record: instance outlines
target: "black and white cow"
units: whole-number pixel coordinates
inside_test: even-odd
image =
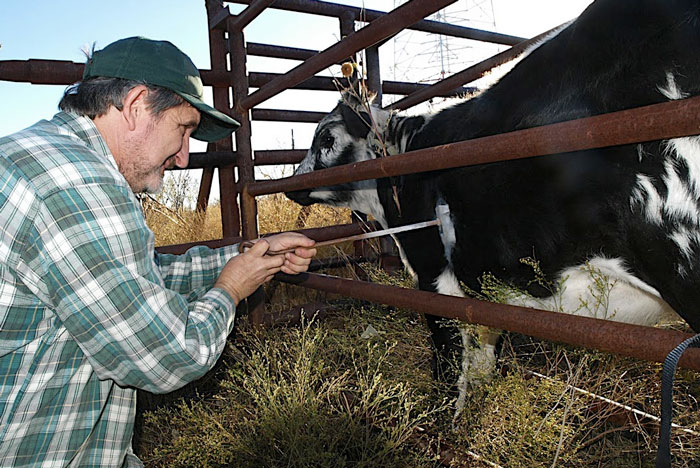
[[[443,226],[396,235],[405,262],[416,273],[420,289],[461,296],[460,282],[479,291],[479,279],[485,271],[524,290],[535,298],[515,297],[510,302],[537,307],[646,325],[652,325],[676,312],[696,331],[700,328],[700,137],[691,137],[503,162],[288,193],[289,198],[305,205],[319,202],[352,208],[374,216],[382,225],[391,227],[441,217]],[[318,125],[312,146],[296,174],[383,156],[382,146],[395,153],[621,110],[700,94],[700,0],[597,0],[575,20],[538,45],[495,85],[478,96],[431,116],[402,117],[371,107],[371,117],[356,101],[342,102]],[[481,341],[480,353],[463,353],[461,384],[472,369],[488,369],[495,361],[493,334]],[[468,338],[440,325],[435,317],[427,317],[439,353],[447,355]],[[543,272],[551,278],[567,278],[556,294],[532,282],[533,268],[520,261],[524,258],[536,258]],[[610,289],[602,310],[591,271],[607,276]],[[367,126],[370,121],[377,125],[374,132]]]

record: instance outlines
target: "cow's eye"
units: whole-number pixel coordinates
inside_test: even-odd
[[[332,148],[334,144],[334,137],[329,134],[325,134],[327,135],[323,135],[320,141],[320,144],[321,148],[328,149]]]

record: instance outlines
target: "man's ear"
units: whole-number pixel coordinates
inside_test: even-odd
[[[146,100],[149,91],[147,87],[143,85],[138,85],[129,90],[122,103],[122,109],[121,111],[122,117],[131,131],[135,130],[140,119],[146,116],[147,103]]]
[[[340,106],[341,114],[346,127],[349,133],[356,138],[366,138],[370,130],[370,124],[371,120],[369,115],[365,112],[359,112],[359,113],[349,106],[341,102]]]

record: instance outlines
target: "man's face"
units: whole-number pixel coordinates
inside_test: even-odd
[[[145,110],[135,131],[130,133],[124,144],[124,150],[118,164],[119,169],[135,193],[145,192],[152,193],[159,191],[162,185],[165,170],[175,167],[186,167],[189,159],[189,138],[200,122],[200,112],[186,102],[185,104],[165,110],[157,119],[149,110]]]

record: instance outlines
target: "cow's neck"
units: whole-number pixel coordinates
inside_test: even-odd
[[[368,139],[368,145],[376,158],[391,156],[404,153],[409,150],[413,137],[418,134],[428,120],[428,116],[414,116],[408,117],[385,111],[385,114],[375,115],[375,122],[379,131],[370,132]],[[384,211],[384,216],[388,226],[396,226],[412,222],[413,218],[408,199],[410,195],[405,191],[420,183],[420,177],[413,175],[380,178],[377,183],[377,190],[380,203]]]

